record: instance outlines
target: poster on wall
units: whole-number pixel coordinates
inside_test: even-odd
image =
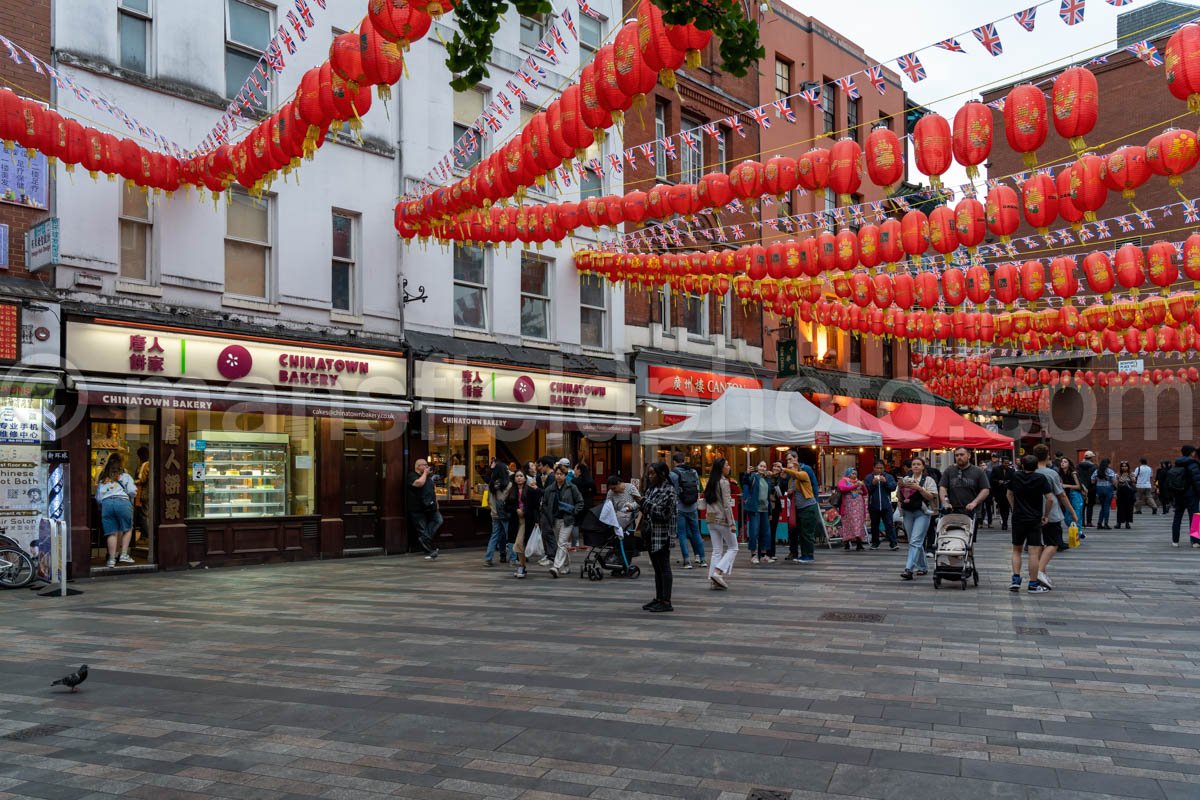
[[[46,513],[46,466],[41,461],[41,447],[34,445],[2,445],[0,449],[0,532],[12,539],[26,552],[35,555],[39,518]]]
[[[10,151],[0,147],[0,202],[9,203],[42,210],[48,209],[48,160],[46,155],[36,152],[32,159],[27,156],[25,150],[18,148]]]

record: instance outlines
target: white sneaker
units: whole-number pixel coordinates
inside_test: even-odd
[[[1178,542],[1173,542],[1172,545],[1172,547],[1177,548],[1180,546]]]
[[[695,566],[707,568],[709,566],[706,560],[701,559],[694,559],[693,562]]]
[[[126,553],[122,553],[118,559],[120,563],[125,563],[132,564],[136,561]]]
[[[693,564],[689,562],[683,564],[683,569],[687,569],[688,570],[693,569]]]
[[[751,563],[755,565],[759,564],[760,562],[759,558],[756,555],[751,557]]]
[[[543,558],[538,561],[539,566],[548,566],[553,562],[548,558]]]
[[[1048,588],[1053,589],[1053,584],[1048,575],[1044,572],[1038,572],[1038,579],[1039,583],[1043,584]]]
[[[113,568],[116,566],[116,562],[114,558],[109,558],[105,564],[106,568]]]
[[[774,563],[776,559],[772,558],[774,557],[767,556],[762,559],[762,563],[770,564]]]

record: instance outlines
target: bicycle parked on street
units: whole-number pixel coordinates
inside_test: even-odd
[[[7,588],[22,588],[32,583],[36,575],[36,570],[32,559],[19,547],[15,541],[6,536],[0,535],[0,587]]]

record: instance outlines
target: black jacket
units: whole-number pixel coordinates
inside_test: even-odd
[[[577,523],[578,516],[583,513],[585,506],[584,498],[578,487],[572,482],[564,482],[561,490],[556,481],[552,481],[547,487],[542,497],[541,512],[541,527],[543,531],[549,532],[553,531],[556,519],[563,519],[565,527],[574,527]],[[559,509],[560,503],[566,504],[571,510]]]
[[[1183,498],[1190,503],[1200,497],[1200,463],[1194,458],[1181,456],[1175,460],[1174,466],[1184,466],[1188,471],[1188,488]]]

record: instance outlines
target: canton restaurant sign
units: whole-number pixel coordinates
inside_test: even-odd
[[[79,371],[141,378],[190,379],[296,391],[323,390],[335,393],[369,393],[394,396],[406,394],[406,359],[373,351],[335,346],[319,347],[276,341],[219,337],[176,329],[67,322],[67,365]]]
[[[419,397],[465,404],[485,403],[522,407],[552,408],[571,411],[632,414],[636,405],[633,384],[578,376],[549,374],[487,368],[476,365],[421,361],[415,364],[415,392]]]
[[[648,394],[707,400],[716,400],[729,388],[763,389],[763,383],[761,379],[744,376],[729,375],[671,367],[650,365],[648,369]]]

